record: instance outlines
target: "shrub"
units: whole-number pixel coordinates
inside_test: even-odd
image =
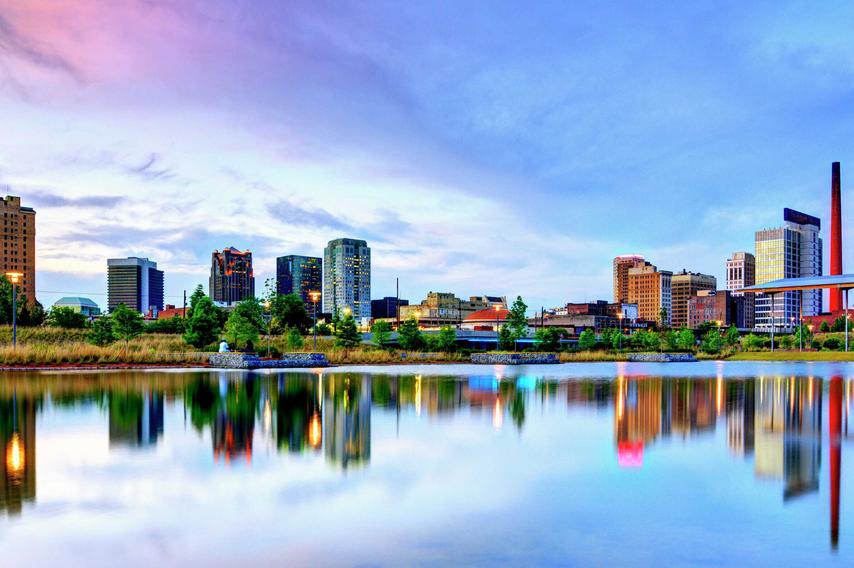
[[[594,331],[590,329],[586,329],[579,335],[578,345],[579,349],[587,351],[588,350],[592,350],[596,345],[596,337]]]
[[[829,337],[824,340],[823,344],[823,348],[829,350],[838,350],[841,346],[842,343],[839,338],[835,337]]]
[[[47,320],[48,326],[58,327],[64,329],[81,329],[85,327],[87,322],[86,316],[70,307],[64,306],[60,307],[55,307],[50,310]]]
[[[402,349],[415,351],[423,349],[425,345],[424,337],[419,328],[417,320],[413,317],[401,323],[398,332],[398,341],[399,345]]]

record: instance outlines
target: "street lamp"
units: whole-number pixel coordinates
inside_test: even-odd
[[[622,320],[624,315],[621,309],[617,314],[618,322],[619,322],[618,341],[619,346],[618,349],[620,352],[622,349],[622,335],[623,335],[622,331],[623,329],[622,324]]]
[[[264,304],[265,312],[262,317],[266,324],[267,328],[267,356],[269,359],[271,352],[271,330],[272,314],[270,310],[271,304],[268,299]]]
[[[314,327],[313,350],[317,352],[317,304],[319,300],[320,296],[320,291],[309,291],[309,297],[313,304],[313,309]]]
[[[19,281],[23,276],[23,274],[18,272],[6,272],[6,276],[12,285],[12,322],[13,328],[12,341],[13,347],[16,347],[17,339],[17,307],[16,303],[17,295],[17,285]]]
[[[499,304],[495,304],[494,307],[496,314],[496,351],[499,351],[500,338],[499,325],[500,327],[499,321],[500,311],[503,305]]]

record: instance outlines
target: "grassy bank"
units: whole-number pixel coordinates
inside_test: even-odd
[[[750,352],[737,352],[726,359],[736,361],[847,361],[854,361],[854,352],[824,351],[782,351],[778,350],[773,352],[768,351]]]

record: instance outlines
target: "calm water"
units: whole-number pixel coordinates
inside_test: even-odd
[[[5,452],[0,490],[0,566],[60,565],[462,565],[739,566],[848,565],[854,564],[854,432],[849,434],[848,419],[854,393],[854,365],[700,363],[680,365],[602,364],[507,368],[465,366],[360,368],[308,373],[166,372],[0,374],[0,441]]]

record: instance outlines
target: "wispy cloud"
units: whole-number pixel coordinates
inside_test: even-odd
[[[82,76],[80,72],[68,59],[18,32],[14,25],[4,16],[0,14],[0,56],[19,59],[41,68],[58,71],[66,74],[77,81],[82,82]]]
[[[127,173],[138,176],[149,181],[166,180],[175,178],[175,173],[168,167],[159,166],[162,160],[158,153],[152,153],[141,163],[136,165],[122,166]]]
[[[354,226],[324,209],[320,208],[302,206],[287,199],[281,199],[268,205],[268,211],[273,218],[283,223],[294,226],[324,228],[350,232],[354,230]]]
[[[114,207],[127,201],[127,198],[123,196],[110,196],[98,195],[79,197],[71,197],[48,191],[42,190],[27,191],[27,199],[32,202],[35,206],[52,207],[75,207],[98,208],[107,208]]]

